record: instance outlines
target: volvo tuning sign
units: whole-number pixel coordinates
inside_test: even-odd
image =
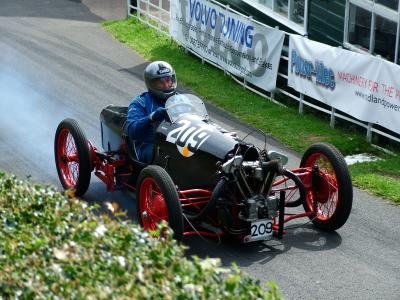
[[[229,72],[265,90],[270,91],[275,90],[278,67],[285,33],[277,29],[268,27],[243,16],[232,12],[223,7],[204,0],[171,0],[170,9],[171,14],[170,21],[170,33],[175,40],[205,58],[219,65]]]

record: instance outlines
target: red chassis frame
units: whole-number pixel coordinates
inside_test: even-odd
[[[125,155],[120,155],[124,158],[115,159],[114,153],[104,153],[97,150],[89,140],[90,157],[92,164],[92,170],[97,177],[105,183],[108,192],[112,192],[121,186],[126,187],[132,191],[136,191],[136,187],[122,180],[120,186],[117,182],[117,178],[122,177],[128,177],[133,175],[133,166],[129,164]],[[213,190],[201,189],[178,190],[179,199],[182,207],[194,207],[200,210],[210,199]],[[278,238],[282,238],[284,231],[284,224],[294,219],[306,217],[312,218],[316,216],[316,206],[312,211],[303,213],[291,214],[285,217],[284,209],[285,209],[284,201],[280,201],[279,215],[273,219],[273,228],[274,232]],[[311,184],[312,168],[297,168],[290,171],[296,174],[304,183],[307,196],[312,191]],[[183,235],[186,236],[200,235],[214,238],[218,238],[224,236],[225,232],[216,233],[204,230],[193,230],[187,223]],[[293,191],[297,189],[295,185],[282,188],[273,189],[274,192],[280,192],[281,199],[285,199],[285,193]],[[116,173],[117,167],[129,166],[130,171],[126,173]],[[285,177],[273,183],[273,188],[283,184],[290,179]],[[209,220],[213,225],[218,226],[217,218],[213,217]]]

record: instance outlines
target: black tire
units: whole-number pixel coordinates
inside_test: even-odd
[[[175,186],[169,174],[162,168],[156,165],[150,165],[143,169],[140,174],[137,183],[137,189],[136,194],[138,219],[141,225],[147,230],[152,230],[161,220],[165,219],[165,208],[166,209],[169,227],[173,230],[175,240],[182,240],[183,236],[184,226],[182,209],[180,203],[178,194]],[[149,188],[151,193],[151,204],[146,202],[147,188]],[[146,211],[145,205],[147,204],[152,205],[155,201],[158,206],[159,207],[149,206]],[[154,189],[147,186],[155,183]],[[161,204],[166,206],[161,208],[160,209]]]
[[[313,224],[318,228],[327,231],[333,231],[338,229],[345,224],[350,214],[352,208],[353,194],[352,180],[345,161],[341,153],[332,145],[324,143],[318,143],[310,146],[303,155],[300,165],[300,167],[309,167],[318,166],[319,173],[312,177],[310,177],[312,186],[311,190],[307,190],[306,198],[303,205],[306,212],[312,211],[317,205],[317,215],[312,220]]]
[[[82,196],[87,190],[90,182],[91,174],[91,165],[90,152],[87,139],[77,122],[72,119],[65,119],[58,125],[55,136],[54,147],[55,161],[58,175],[61,183],[64,189],[70,189],[74,191],[75,196]],[[76,152],[76,158],[72,155],[68,156],[68,143],[74,147]],[[68,161],[72,158],[76,161]]]

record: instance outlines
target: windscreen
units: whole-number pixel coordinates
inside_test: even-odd
[[[204,119],[208,119],[207,111],[203,101],[195,95],[189,94],[178,94],[168,98],[165,105],[168,115],[171,121],[174,122],[178,119],[183,115],[188,114],[198,115]]]

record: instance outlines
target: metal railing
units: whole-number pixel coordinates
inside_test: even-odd
[[[276,92],[283,94],[299,103],[298,111],[301,115],[304,111],[304,105],[330,115],[330,126],[334,128],[337,118],[350,122],[366,129],[366,139],[370,144],[372,141],[372,134],[374,133],[385,137],[396,142],[400,143],[400,138],[397,137],[400,133],[393,133],[389,130],[386,132],[373,127],[374,124],[361,121],[355,118],[347,116],[333,108],[327,109],[305,100],[305,95],[297,92],[294,94],[290,92],[287,86],[276,87],[276,91],[272,92],[258,90],[247,83],[245,79],[240,78],[230,73],[225,69],[181,44],[185,49],[200,58],[203,64],[206,62],[224,71],[225,75],[230,76],[233,80],[247,89],[279,105],[283,106],[285,105],[276,100]],[[161,33],[166,35],[171,38],[169,31],[169,21],[170,15],[169,8],[170,0],[136,0],[137,4],[133,5],[131,0],[127,0],[128,16],[134,17]],[[208,0],[212,3],[259,24],[268,27],[267,25],[256,21],[250,16],[244,15],[234,10],[228,5],[224,5],[214,0]],[[278,77],[287,81],[288,75],[284,73],[278,72]],[[287,53],[281,56],[281,62],[289,60]],[[285,32],[285,39],[290,34]],[[131,13],[133,9],[135,13]]]

